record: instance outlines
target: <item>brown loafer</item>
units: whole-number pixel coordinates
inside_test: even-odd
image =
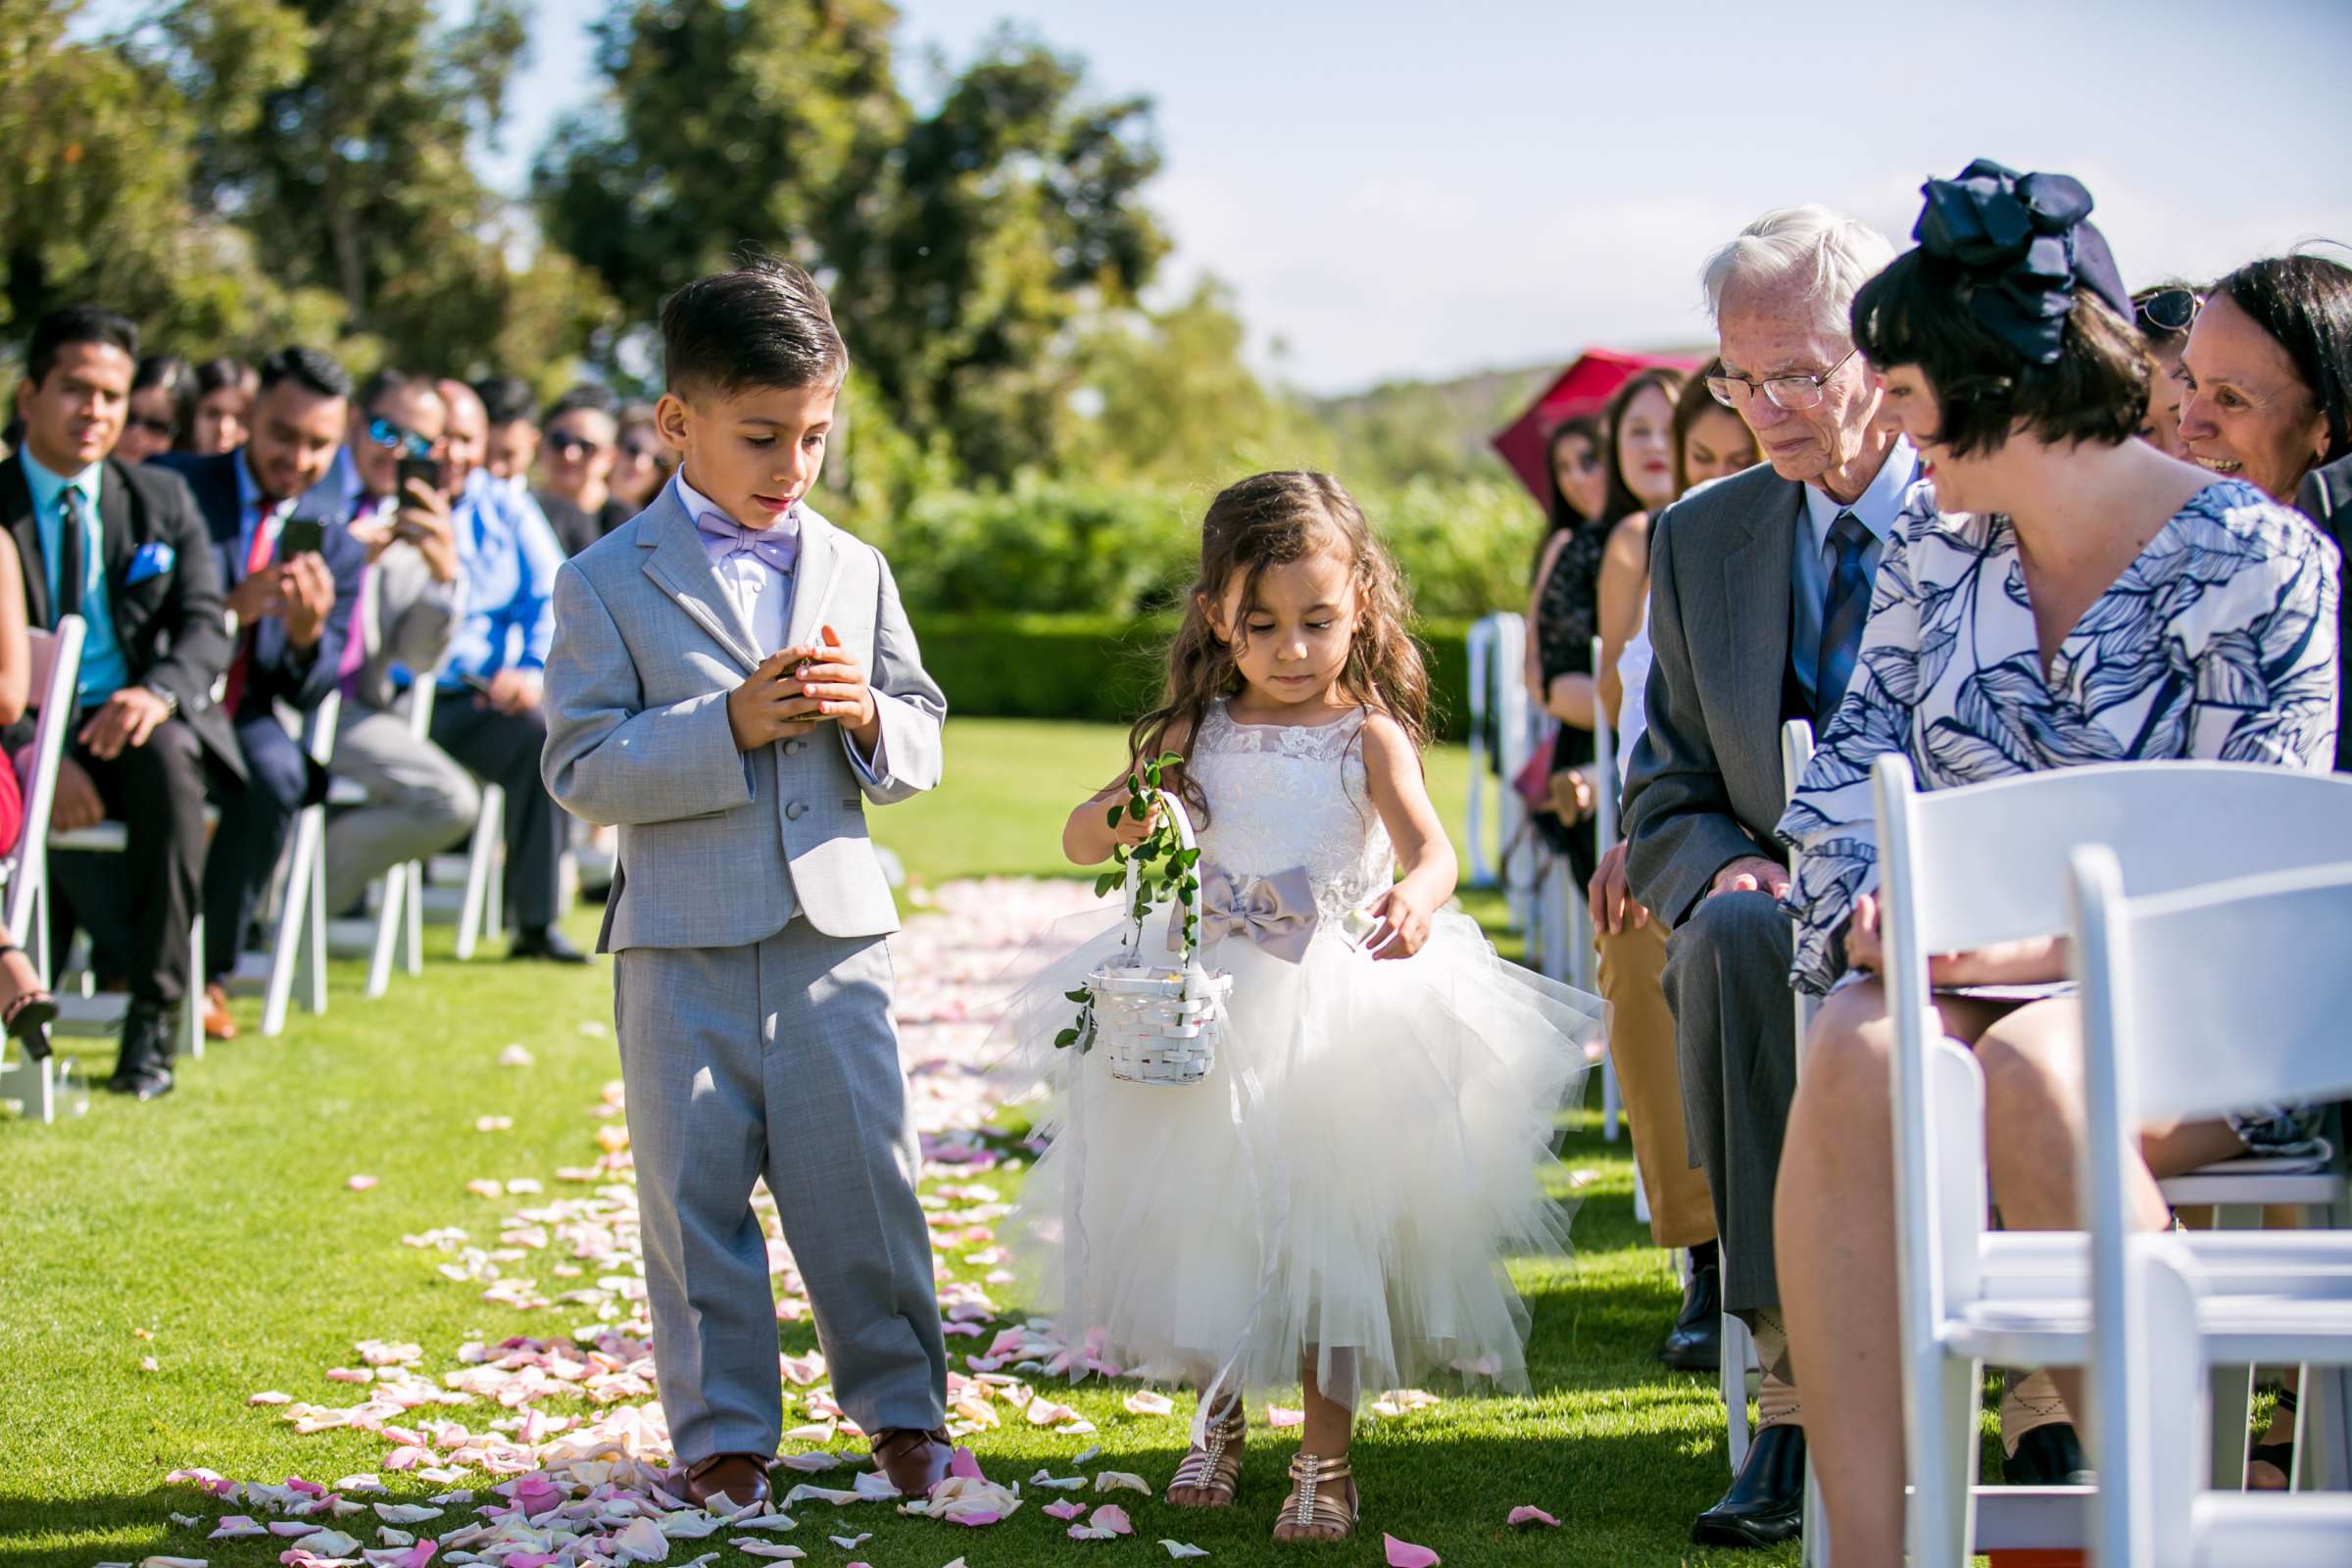
[[[955,1451],[944,1429],[925,1431],[914,1429],[890,1429],[877,1434],[871,1443],[875,1469],[887,1478],[904,1496],[925,1496],[947,1476]]]
[[[689,1466],[685,1474],[685,1494],[688,1501],[699,1507],[707,1507],[722,1495],[737,1507],[769,1501],[772,1493],[767,1476],[768,1460],[756,1454],[726,1453],[710,1456]]]
[[[217,982],[206,985],[202,1021],[205,1036],[211,1040],[234,1040],[239,1032],[229,1008],[229,1002],[224,987]]]

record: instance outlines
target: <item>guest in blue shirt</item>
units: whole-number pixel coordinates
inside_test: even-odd
[[[0,518],[18,545],[30,624],[51,629],[65,613],[82,616],[88,628],[77,703],[81,714],[61,765],[51,822],[65,830],[116,817],[125,826],[125,854],[52,856],[51,878],[61,906],[71,913],[121,907],[127,929],[117,938],[130,964],[122,1050],[110,1088],[145,1100],[170,1092],[176,1035],[172,1019],[191,981],[189,947],[205,849],[204,805],[209,775],[229,789],[247,777],[236,735],[210,694],[231,659],[215,558],[202,517],[183,479],[159,467],[108,461],[124,419],[137,354],[136,328],[113,313],[79,306],[47,316],[34,328],[17,400],[25,435],[21,451],[0,466]],[[5,735],[12,754],[30,742],[32,724],[22,718]]]
[[[501,785],[505,796],[506,896],[517,930],[509,956],[583,964],[588,956],[561,933],[560,866],[568,834],[567,818],[556,808],[539,774],[544,740],[543,672],[553,630],[552,585],[564,553],[544,514],[520,486],[497,478],[486,466],[469,474],[454,515],[467,596],[465,614],[453,639],[432,719],[432,740],[485,783]]]

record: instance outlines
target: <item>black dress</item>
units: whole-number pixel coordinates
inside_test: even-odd
[[[1560,548],[1538,595],[1535,635],[1541,679],[1546,692],[1554,678],[1564,674],[1594,675],[1591,644],[1597,631],[1597,583],[1611,524],[1595,520],[1579,526]],[[1568,856],[1580,886],[1589,881],[1597,864],[1595,822],[1589,817],[1571,829],[1549,811],[1535,813],[1537,829],[1553,849]],[[1551,763],[1554,774],[1594,761],[1593,732],[1564,723],[1557,727]]]

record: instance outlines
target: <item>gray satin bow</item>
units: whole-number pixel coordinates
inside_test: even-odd
[[[1200,909],[1202,940],[1229,935],[1243,936],[1273,956],[1295,964],[1302,960],[1319,919],[1308,870],[1300,865],[1270,876],[1237,879],[1221,869],[1209,865],[1200,873]]]

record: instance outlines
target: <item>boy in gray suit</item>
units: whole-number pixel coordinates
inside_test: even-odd
[[[762,259],[685,286],[662,310],[667,387],[655,418],[683,466],[644,513],[564,564],[556,582],[554,643],[547,662],[545,781],[556,802],[588,822],[620,828],[619,864],[599,948],[615,954],[615,1009],[662,1403],[690,1499],[762,1500],[782,1429],[779,1351],[765,1245],[750,1202],[755,1180],[765,1178],[809,1298],[839,1405],[871,1438],[877,1467],[906,1494],[924,1494],[946,1473],[945,1354],[894,1025],[886,936],[898,923],[891,892],[868,839],[860,801],[891,805],[940,782],[945,699],[924,670],[886,561],[804,505],[818,472],[848,359],[824,295],[799,268]]]

